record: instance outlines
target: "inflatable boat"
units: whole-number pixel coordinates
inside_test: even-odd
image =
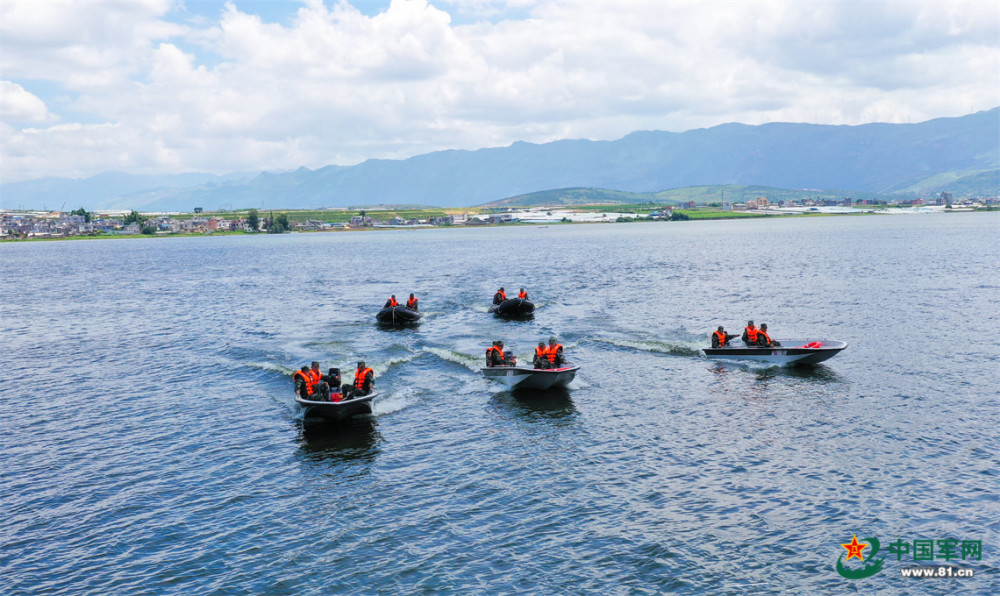
[[[828,360],[847,347],[847,343],[842,341],[806,339],[779,339],[779,347],[737,346],[727,346],[716,348],[703,348],[706,357],[718,359],[752,361],[783,365],[812,365]]]
[[[517,298],[511,298],[503,301],[499,304],[493,304],[488,311],[500,317],[509,318],[524,318],[532,316],[535,307],[533,303],[527,299]]]
[[[553,369],[538,369],[526,367],[508,366],[485,367],[481,369],[485,377],[499,382],[512,389],[546,389],[558,387],[564,387],[572,381],[580,367],[566,362],[562,367]]]
[[[317,401],[307,400],[296,394],[295,400],[303,410],[303,419],[308,420],[321,420],[338,422],[345,421],[357,416],[373,414],[372,402],[378,394],[376,390],[372,390],[369,394],[339,401]],[[331,395],[333,399],[341,398],[341,393],[335,393]]]
[[[401,306],[387,307],[380,310],[376,316],[378,322],[383,325],[406,325],[418,322],[422,316],[420,312]]]

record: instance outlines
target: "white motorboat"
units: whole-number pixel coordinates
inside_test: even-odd
[[[779,339],[780,346],[775,347],[741,346],[727,346],[716,348],[703,348],[705,355],[710,358],[719,359],[763,362],[780,365],[812,365],[828,360],[847,347],[847,342],[832,340],[800,339]]]
[[[526,367],[510,366],[503,366],[485,367],[481,369],[485,377],[498,381],[512,389],[547,389],[557,387],[564,387],[572,381],[580,367],[566,362],[562,367],[551,369],[538,369]]]

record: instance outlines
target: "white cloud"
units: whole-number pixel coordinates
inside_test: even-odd
[[[397,158],[440,149],[505,145],[517,140],[542,142],[563,138],[614,139],[638,129],[685,130],[728,122],[796,121],[851,125],[874,120],[902,122],[957,115],[1000,105],[1000,20],[993,2],[870,3],[632,2],[492,2],[464,3],[394,0],[385,12],[369,17],[345,2],[304,1],[292,18],[270,23],[234,2],[219,5],[214,19],[187,19],[182,5],[169,2],[6,2],[0,4],[5,65],[4,121],[3,176],[6,181],[49,175],[84,175],[125,168],[136,173],[276,169],[355,163],[367,158]],[[59,90],[50,97],[23,91],[28,80],[40,80]],[[57,117],[82,126],[17,130],[17,126],[49,124]]]
[[[7,122],[44,123],[54,119],[41,99],[24,89],[21,85],[8,81],[0,81],[0,119]]]

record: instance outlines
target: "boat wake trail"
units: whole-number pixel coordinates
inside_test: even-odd
[[[627,340],[611,338],[594,338],[592,341],[605,343],[621,347],[645,351],[663,353],[678,356],[697,356],[701,355],[701,350],[687,342],[672,342],[660,340]]]
[[[299,368],[295,367],[290,367],[271,362],[249,362],[247,366],[261,370],[280,372],[284,375],[290,376]]]
[[[409,362],[419,356],[419,353],[411,353],[401,356],[393,357],[386,361],[372,364],[369,365],[377,377],[382,376],[395,366]],[[353,368],[349,369],[344,369],[353,371]]]
[[[373,400],[372,407],[375,416],[390,414],[399,411],[416,404],[420,401],[419,390],[411,387],[404,387],[402,388],[394,388],[391,392]]]
[[[436,356],[443,360],[455,363],[466,367],[473,371],[478,373],[483,365],[483,360],[478,357],[442,348],[428,347],[424,347],[423,350]]]

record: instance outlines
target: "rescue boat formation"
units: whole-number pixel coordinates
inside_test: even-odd
[[[817,364],[833,357],[848,346],[846,342],[833,340],[799,339],[780,339],[780,347],[738,346],[726,346],[715,348],[703,348],[704,353],[707,357],[715,359],[762,362],[771,364],[795,366]]]
[[[706,357],[720,360],[747,361],[786,366],[814,365],[832,358],[848,346],[845,341],[809,339],[782,339],[767,347],[748,344],[703,348]],[[580,367],[567,362],[556,368],[536,368],[516,365],[514,359],[508,359],[512,366],[487,366],[480,369],[484,377],[497,382],[511,390],[519,389],[542,390],[567,387],[574,379]],[[303,419],[342,422],[358,416],[372,415],[372,403],[378,394],[374,390],[366,395],[343,399],[341,393],[334,393],[329,401],[316,401],[305,399],[296,394],[294,399],[303,411]],[[527,319],[533,316],[534,304],[526,298],[518,297],[504,300],[491,306],[489,311],[499,317],[510,319]],[[407,326],[418,322],[423,315],[416,310],[397,305],[382,308],[376,316],[379,324],[389,326]],[[718,333],[723,340],[729,339],[720,325]]]

